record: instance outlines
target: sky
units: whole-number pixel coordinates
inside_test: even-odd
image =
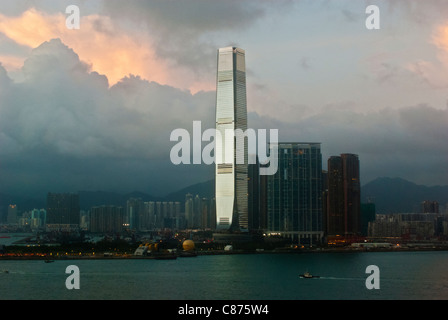
[[[74,192],[82,190],[128,192],[137,190],[155,195],[163,195],[189,185],[213,179],[214,165],[174,165],[170,160],[170,150],[177,143],[170,141],[170,133],[179,127],[192,131],[193,121],[201,121],[203,130],[214,127],[217,48],[235,46],[246,50],[248,126],[255,129],[278,129],[280,141],[321,142],[324,170],[329,156],[345,153],[359,154],[362,186],[378,177],[399,177],[423,185],[448,185],[448,2],[440,0],[351,1],[347,0],[271,1],[165,0],[151,1],[85,0],[0,1],[0,193],[41,196],[49,192]],[[370,14],[365,11],[370,4],[379,7],[380,29],[369,30],[364,23]],[[68,29],[66,7],[75,4],[80,10],[80,29]]]

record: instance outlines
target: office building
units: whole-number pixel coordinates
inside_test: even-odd
[[[248,230],[248,190],[247,175],[248,171],[247,150],[247,139],[242,135],[236,134],[238,129],[246,132],[247,126],[245,51],[235,47],[226,47],[218,50],[218,55],[216,115],[216,129],[222,137],[222,143],[217,143],[215,149],[216,161],[215,177],[216,191],[216,228],[223,231],[232,230]]]
[[[326,222],[327,228],[327,234],[330,236],[344,236],[344,237],[361,235],[361,213],[360,190],[359,167],[359,159],[357,155],[353,154],[342,154],[339,156],[333,156],[328,159],[328,185]]]
[[[257,160],[255,164],[249,164],[248,167],[248,230],[260,230],[261,228],[260,201],[260,195],[261,191],[260,186],[260,166],[257,156]]]
[[[323,237],[322,220],[322,160],[320,143],[305,143],[296,142],[292,143],[278,143],[278,169],[276,174],[267,177],[267,234],[288,237],[298,244],[310,244],[321,242]],[[270,144],[270,148],[277,147]]]

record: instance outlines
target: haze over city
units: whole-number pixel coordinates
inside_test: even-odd
[[[0,167],[1,192],[41,196],[51,191],[103,190],[125,192],[137,190],[160,195],[213,178],[214,166],[200,165],[173,165],[170,160],[170,132],[178,127],[192,131],[192,121],[201,120],[203,129],[214,127],[217,47],[241,46],[246,50],[248,126],[252,128],[279,129],[279,141],[305,141],[322,143],[323,165],[329,156],[344,153],[359,154],[362,185],[380,176],[400,177],[419,184],[432,185],[448,185],[448,130],[448,84],[446,76],[448,67],[448,6],[442,1],[419,2],[400,1],[338,2],[320,1],[192,1],[175,3],[160,1],[132,2],[132,6],[121,1],[54,1],[4,1],[0,5]],[[381,29],[369,31],[365,26],[367,4],[377,4],[381,13]],[[66,26],[66,6],[76,4],[81,12],[80,30],[69,30]]]

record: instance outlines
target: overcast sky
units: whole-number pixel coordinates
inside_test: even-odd
[[[284,141],[321,142],[324,170],[329,156],[344,153],[357,153],[360,158],[362,184],[382,176],[403,178],[419,184],[448,185],[448,2],[440,0],[347,1],[262,1],[258,0],[232,1],[191,0],[123,1],[0,0],[0,193],[43,195],[50,191],[104,190],[126,192],[138,190],[156,195],[162,195],[188,185],[213,178],[214,167],[203,165],[172,165],[169,156],[171,148],[170,132],[178,127],[191,130],[194,119],[202,121],[203,130],[214,127],[217,48],[231,45],[243,48],[246,52],[249,128],[279,129],[279,139]],[[372,3],[380,8],[380,30],[369,30],[365,27],[366,7]],[[67,30],[65,9],[69,5],[78,5],[81,15],[80,30]]]

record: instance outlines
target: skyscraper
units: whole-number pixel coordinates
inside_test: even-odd
[[[257,156],[256,160],[257,160],[255,164],[249,164],[248,167],[248,220],[249,230],[258,230],[262,229],[261,225],[260,216],[260,174],[259,169],[260,165]]]
[[[320,143],[295,143],[278,143],[278,169],[276,174],[267,176],[267,224],[268,234],[276,234],[291,238],[292,240],[302,244],[309,244],[320,242],[323,236],[322,221],[322,159],[320,147]]]
[[[421,212],[424,213],[439,213],[439,203],[436,201],[432,201],[426,200],[421,203]]]
[[[122,232],[123,228],[124,214],[124,208],[116,206],[98,206],[96,207],[92,207],[90,211],[90,232],[110,233],[111,232]]]
[[[337,235],[346,236],[359,235],[361,231],[360,175],[359,170],[359,159],[357,155],[353,154],[341,154],[341,156],[333,156],[328,159],[328,194],[327,199],[328,203],[327,208],[327,231],[328,235]]]
[[[248,228],[248,187],[247,176],[248,172],[247,149],[247,138],[241,135],[236,134],[235,130],[241,129],[244,133],[247,129],[246,83],[245,64],[245,51],[234,46],[218,49],[217,93],[216,104],[216,129],[221,135],[222,139],[221,143],[216,143],[215,153],[216,157],[215,181],[216,187],[216,226],[218,230],[244,230]],[[243,161],[237,161],[237,159],[242,155]]]
[[[79,225],[80,221],[80,208],[79,195],[74,193],[47,193],[47,224],[61,225]]]
[[[18,219],[17,218],[17,211],[18,213],[17,205],[13,204],[12,204],[8,206],[8,210],[7,221],[8,224],[16,224]]]
[[[144,206],[143,202],[141,198],[131,198],[127,200],[126,214],[125,219],[125,224],[129,226],[129,229],[139,230],[140,229],[140,225],[141,217],[143,214],[144,210]]]

